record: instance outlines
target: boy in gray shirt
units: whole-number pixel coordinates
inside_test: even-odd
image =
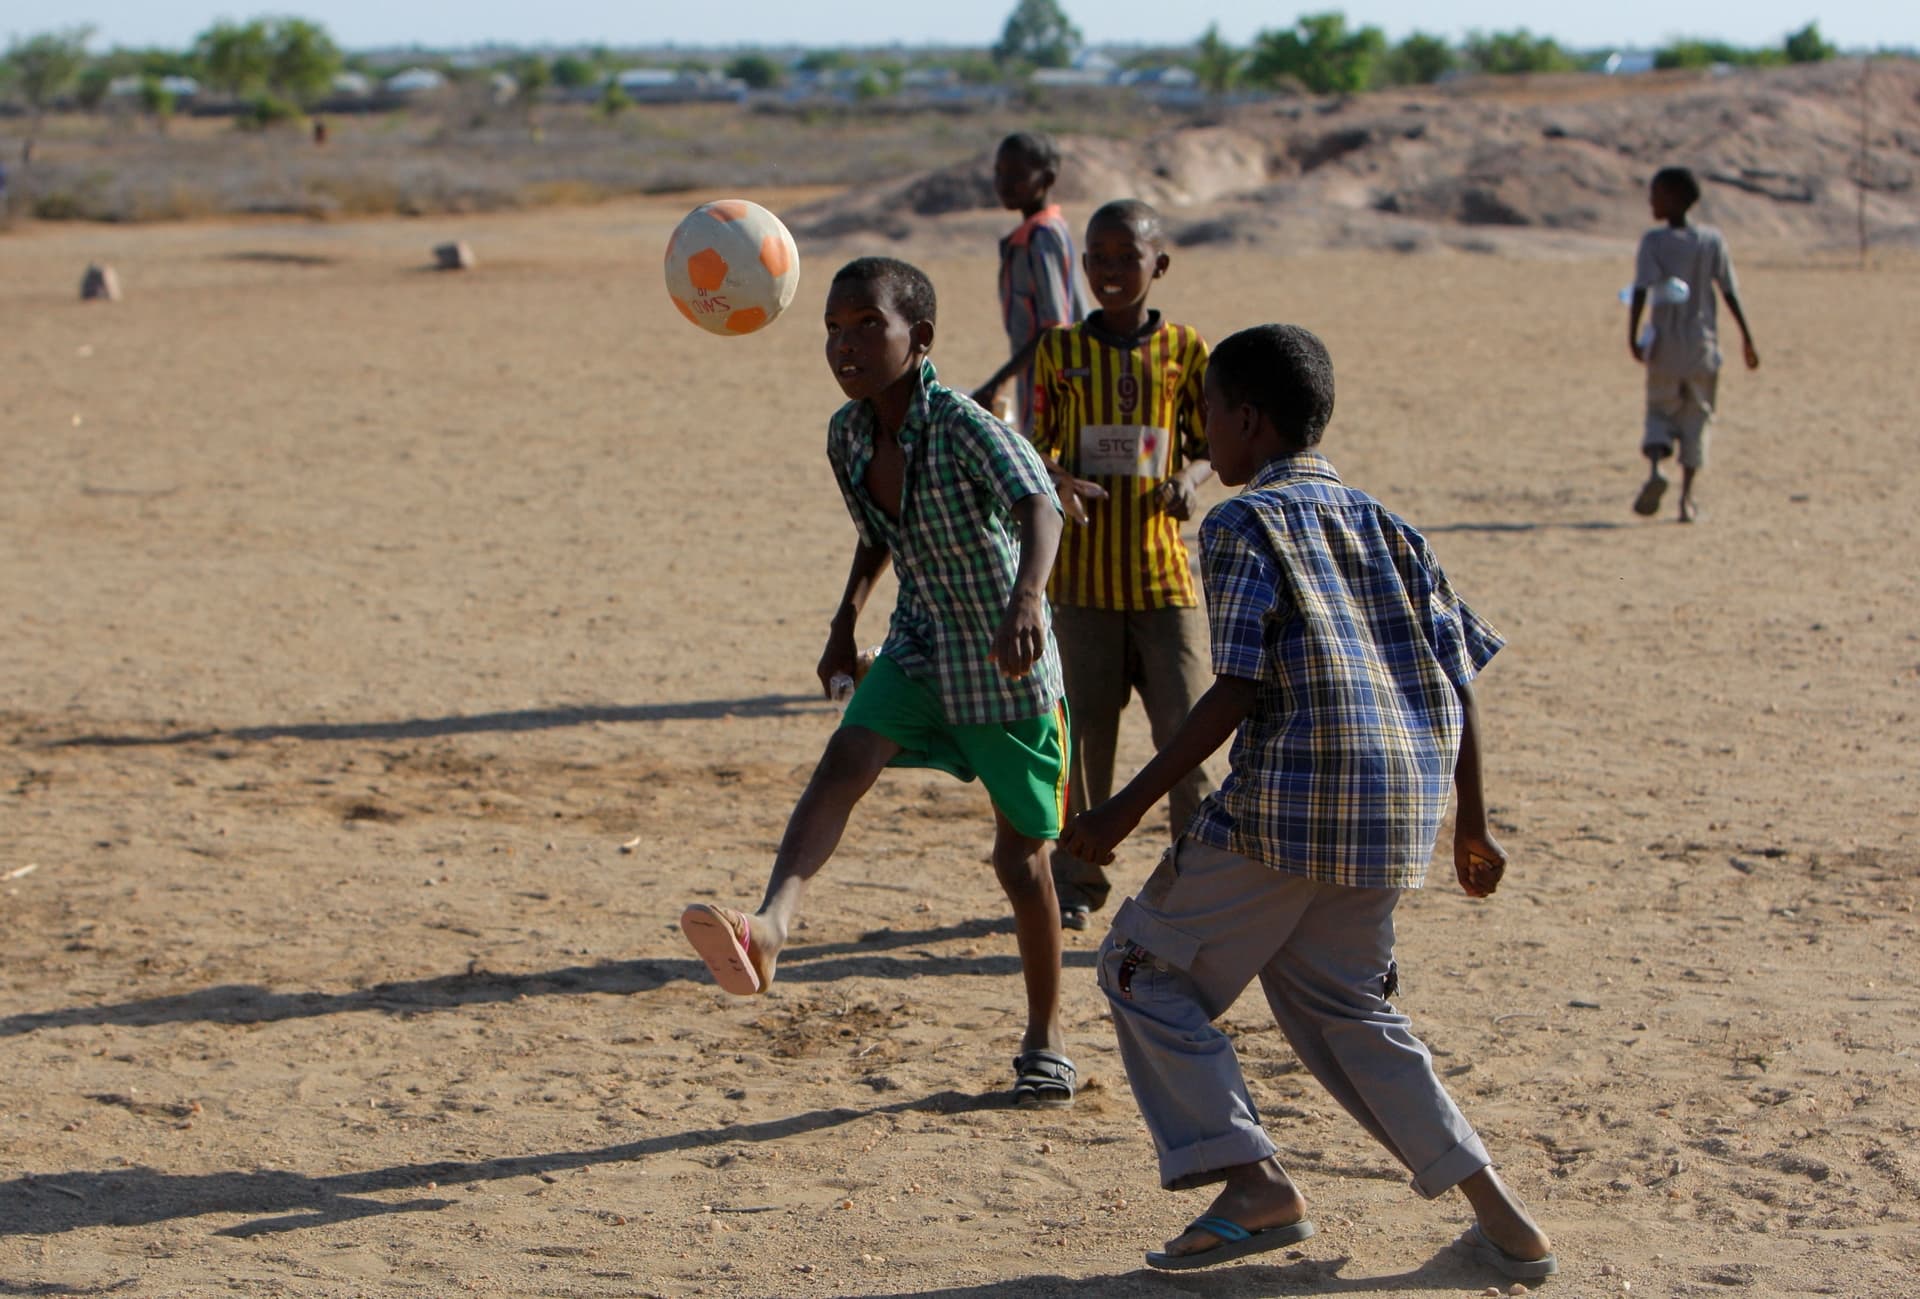
[[[1670,166],[1655,174],[1648,193],[1653,217],[1664,224],[1646,232],[1638,248],[1628,330],[1631,355],[1646,366],[1647,402],[1642,451],[1650,461],[1650,474],[1633,504],[1637,514],[1655,515],[1667,486],[1659,464],[1678,447],[1682,476],[1678,521],[1693,522],[1698,512],[1692,493],[1695,476],[1704,463],[1707,429],[1714,411],[1718,371],[1721,363],[1716,324],[1716,285],[1740,329],[1747,368],[1758,368],[1759,358],[1737,296],[1734,272],[1726,243],[1717,228],[1688,224],[1687,213],[1700,197],[1699,184],[1690,169]],[[1641,334],[1641,320],[1651,295],[1653,302],[1649,335]]]

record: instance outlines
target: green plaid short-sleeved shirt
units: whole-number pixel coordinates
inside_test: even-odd
[[[1044,495],[1059,509],[1049,476],[1031,445],[968,398],[940,385],[931,362],[923,364],[919,385],[898,436],[906,464],[900,521],[889,518],[864,487],[865,474],[875,452],[875,417],[868,402],[848,402],[830,420],[827,454],[862,543],[889,551],[899,588],[884,651],[908,676],[932,686],[953,724],[1003,723],[1032,717],[1051,710],[1063,695],[1059,654],[1049,625],[1044,654],[1025,678],[1010,681],[988,657],[1017,576],[1021,540],[1011,509],[1027,496]]]

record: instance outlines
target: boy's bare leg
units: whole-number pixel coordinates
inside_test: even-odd
[[[1063,943],[1057,901],[1050,869],[1050,841],[1023,836],[996,810],[996,835],[992,858],[997,878],[1011,905],[1028,1005],[1028,1020],[1021,1051],[1046,1050],[1060,1053],[1065,1043],[1058,1010]]]
[[[1219,1216],[1252,1232],[1291,1225],[1307,1216],[1304,1198],[1274,1156],[1257,1162],[1230,1167],[1225,1170],[1225,1185],[1206,1211],[1207,1216]],[[1194,1228],[1167,1242],[1164,1253],[1175,1256],[1207,1252],[1223,1244],[1222,1238],[1203,1228]]]
[[[1461,1181],[1459,1187],[1473,1208],[1482,1233],[1496,1246],[1516,1259],[1532,1261],[1544,1258],[1552,1252],[1551,1241],[1533,1220],[1524,1206],[1505,1185],[1490,1165]]]
[[[1660,462],[1668,453],[1665,447],[1650,447],[1643,450],[1649,464],[1649,476],[1637,495],[1634,505],[1635,512],[1645,516],[1655,514],[1658,510],[1660,501],[1668,483],[1661,471]]]
[[[836,849],[854,806],[871,787],[888,762],[901,751],[899,744],[864,727],[844,726],[836,730],[792,812],[775,859],[761,907],[754,917],[753,944],[764,954],[769,971],[784,944],[807,885]]]
[[[1693,498],[1693,486],[1697,469],[1691,466],[1682,465],[1682,481],[1678,509],[1678,520],[1686,524],[1695,521],[1698,511]]]

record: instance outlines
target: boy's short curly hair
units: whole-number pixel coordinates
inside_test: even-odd
[[[1654,176],[1650,184],[1667,190],[1683,202],[1684,207],[1691,208],[1701,198],[1701,188],[1695,174],[1689,167],[1671,166],[1660,169]]]
[[[1111,225],[1124,227],[1131,230],[1144,242],[1157,249],[1163,249],[1166,241],[1163,217],[1155,208],[1142,200],[1130,198],[1111,201],[1096,210],[1088,220],[1087,227],[1089,234],[1097,227]]]
[[[1319,444],[1334,410],[1335,391],[1333,365],[1328,351],[1319,338],[1303,326],[1265,323],[1232,334],[1211,351],[1207,373],[1230,404],[1249,404],[1266,416],[1292,450],[1303,450]]]
[[[832,278],[831,286],[847,282],[869,284],[881,287],[894,307],[898,309],[910,325],[920,322],[935,323],[937,306],[935,290],[928,276],[918,268],[902,260],[881,256],[869,256],[856,259],[842,266]]]
[[[997,147],[996,153],[1016,152],[1030,161],[1038,168],[1057,173],[1061,162],[1061,155],[1058,145],[1051,135],[1035,132],[1016,132],[1006,136]]]

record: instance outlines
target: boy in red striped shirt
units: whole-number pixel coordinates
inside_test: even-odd
[[[1161,217],[1141,200],[1122,200],[1102,206],[1088,222],[1083,263],[1098,309],[1080,324],[1045,331],[1036,352],[1031,439],[1052,468],[1064,509],[1077,525],[1064,528],[1049,589],[1075,735],[1069,773],[1068,810],[1076,813],[1105,801],[1112,791],[1118,720],[1132,692],[1138,690],[1157,747],[1175,730],[1211,681],[1207,632],[1180,527],[1197,509],[1196,487],[1211,475],[1204,424],[1205,343],[1191,327],[1170,323],[1146,305],[1151,286],[1169,267]],[[1105,902],[1111,886],[1103,867],[1056,850],[1052,865],[1064,926],[1082,930]],[[1194,769],[1169,793],[1171,827],[1176,837],[1212,784],[1203,768]]]

